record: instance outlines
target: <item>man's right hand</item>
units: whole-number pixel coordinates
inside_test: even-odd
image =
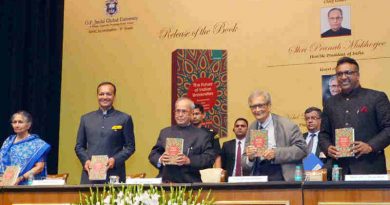
[[[167,153],[168,152],[164,152],[161,156],[160,159],[160,163],[165,166],[165,165],[168,161],[169,163],[170,157]]]
[[[84,170],[88,172],[89,175],[89,171],[91,167],[90,168],[91,161],[89,160],[87,160],[84,165]]]
[[[340,153],[335,146],[331,145],[328,147],[328,156],[333,157],[331,158],[337,159],[338,157],[339,155],[340,157]]]
[[[249,160],[252,161],[255,159],[256,151],[258,150],[252,145],[250,145],[246,147],[246,155],[247,155]]]

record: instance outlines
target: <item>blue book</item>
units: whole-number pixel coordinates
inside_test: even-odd
[[[305,171],[319,170],[320,169],[323,167],[323,163],[315,154],[311,153],[308,156],[303,159],[303,166]]]

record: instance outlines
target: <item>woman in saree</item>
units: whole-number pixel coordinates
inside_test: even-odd
[[[20,172],[15,185],[22,185],[27,184],[27,180],[31,174],[36,179],[45,178],[47,174],[46,167],[46,157],[50,149],[50,145],[41,139],[38,135],[34,134],[30,134],[29,131],[32,125],[32,117],[28,112],[24,111],[18,111],[12,115],[11,120],[11,124],[15,134],[8,137],[4,142],[0,150],[0,174],[3,174],[7,166],[20,166]]]

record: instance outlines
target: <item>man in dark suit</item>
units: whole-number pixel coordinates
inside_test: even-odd
[[[343,17],[343,13],[342,9],[338,8],[333,8],[329,10],[328,15],[328,20],[330,28],[330,29],[325,32],[321,34],[321,37],[331,37],[342,36],[351,35],[351,30],[347,28],[343,28],[342,25]]]
[[[114,84],[110,82],[103,82],[98,85],[97,90],[97,96],[99,105],[99,109],[82,116],[80,122],[75,149],[76,154],[80,161],[84,169],[82,170],[81,184],[100,183],[108,182],[108,178],[113,175],[118,176],[120,181],[124,182],[126,178],[125,162],[135,151],[135,144],[133,123],[130,115],[114,109],[113,105],[116,94],[116,88]],[[109,157],[107,167],[107,176],[106,180],[98,181],[90,181],[88,175],[91,168],[91,159],[92,155],[106,155]]]
[[[305,110],[304,114],[306,125],[308,132],[304,133],[303,136],[306,141],[308,147],[307,152],[308,154],[312,153],[316,155],[324,164],[323,168],[327,169],[328,173],[327,176],[331,176],[331,173],[332,163],[331,159],[326,157],[326,156],[320,149],[318,142],[318,136],[320,131],[321,123],[321,117],[322,113],[321,109],[320,109],[316,107],[310,107]]]
[[[288,119],[275,114],[271,114],[271,97],[268,92],[255,90],[248,98],[248,103],[252,113],[256,120],[250,124],[247,136],[246,144],[248,145],[242,159],[242,163],[244,175],[250,174],[255,176],[266,175],[269,181],[294,181],[294,176],[296,165],[302,164],[302,160],[306,155],[307,147],[298,126]],[[256,157],[256,148],[249,143],[250,134],[250,130],[257,130],[267,130],[268,134],[268,149],[260,157]]]
[[[336,68],[336,75],[342,90],[341,93],[328,99],[325,105],[322,118],[321,130],[319,140],[321,150],[327,151],[327,155],[335,159],[338,164],[343,168],[343,174],[386,174],[386,165],[384,149],[390,144],[390,103],[387,95],[383,92],[370,89],[362,88],[360,84],[359,64],[354,59],[347,57],[343,57],[338,60]],[[351,150],[355,155],[355,157],[339,158],[340,153],[335,146],[335,130],[341,128],[352,128],[354,131],[354,142]]]
[[[201,104],[195,104],[195,108],[193,109],[192,124],[196,127],[200,128],[208,132],[210,138],[212,143],[212,146],[214,150],[216,157],[214,165],[215,168],[221,168],[221,159],[220,155],[221,149],[219,141],[219,137],[217,133],[217,132],[212,129],[205,127],[203,123],[205,118],[206,118],[206,114],[204,108]]]
[[[182,97],[177,100],[175,104],[175,117],[176,125],[175,125],[162,129],[157,140],[156,144],[152,149],[149,155],[149,162],[157,168],[161,170],[161,175],[164,182],[186,183],[197,182],[201,182],[201,178],[199,170],[211,167],[213,165],[215,158],[215,153],[212,148],[211,139],[207,132],[192,125],[191,122],[192,113],[194,108],[194,103],[188,98]],[[175,165],[169,163],[170,159],[169,155],[165,149],[166,145],[166,138],[179,138],[183,139],[183,152],[179,153],[174,163]]]
[[[244,153],[245,139],[247,133],[248,127],[248,121],[243,118],[239,118],[235,120],[233,131],[237,138],[223,143],[221,154],[222,168],[227,171],[227,177],[230,176],[242,176],[241,159],[241,155]],[[237,149],[239,148],[240,150]]]

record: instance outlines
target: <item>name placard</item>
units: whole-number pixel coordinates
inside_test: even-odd
[[[43,185],[65,185],[65,180],[63,179],[47,179],[43,180],[33,180],[32,185],[36,186]]]
[[[386,174],[380,174],[374,175],[376,174],[372,174],[368,175],[345,175],[345,181],[385,181],[389,180],[389,176]]]
[[[161,184],[162,182],[162,178],[127,178],[126,180],[126,184]]]
[[[232,183],[249,182],[268,182],[268,176],[238,176],[240,177],[236,176],[232,176],[228,178],[228,183]]]

